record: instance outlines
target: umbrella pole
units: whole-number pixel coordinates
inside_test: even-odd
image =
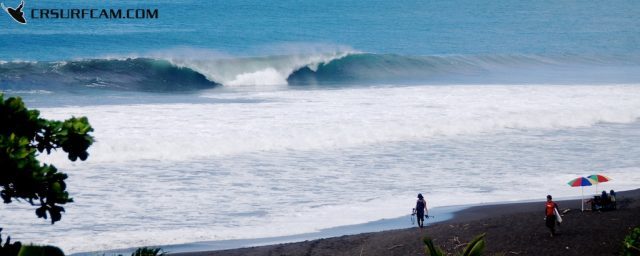
[[[581,210],[583,213],[584,209],[584,188],[585,187],[581,186],[582,193],[581,200]]]

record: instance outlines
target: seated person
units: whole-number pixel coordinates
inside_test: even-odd
[[[591,203],[591,207],[593,211],[598,210],[600,209],[602,205],[602,201],[600,196],[594,196],[593,199],[592,199],[587,202]]]
[[[586,204],[589,204],[591,206],[591,210],[594,211],[596,210],[596,205],[594,200],[593,198],[588,200],[587,199]]]

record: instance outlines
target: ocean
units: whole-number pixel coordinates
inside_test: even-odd
[[[97,138],[86,162],[69,162],[61,151],[39,157],[68,174],[68,190],[74,199],[55,226],[35,216],[33,207],[22,201],[1,206],[0,219],[3,234],[23,242],[59,245],[67,254],[135,247],[290,236],[408,216],[419,192],[425,195],[429,208],[461,205],[543,199],[550,193],[556,198],[580,198],[582,190],[566,185],[573,178],[603,173],[613,180],[583,190],[587,196],[601,191],[635,189],[640,183],[640,36],[640,1],[581,2],[567,1],[268,1],[25,1],[24,7],[27,24],[18,24],[8,15],[0,13],[0,89],[6,96],[21,96],[27,105],[51,120],[87,115]],[[42,9],[66,10],[79,9],[157,9],[157,19],[48,19],[39,14]],[[411,227],[408,221],[392,228]]]

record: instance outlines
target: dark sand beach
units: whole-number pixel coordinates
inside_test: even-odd
[[[228,250],[171,254],[189,256],[211,255],[222,256],[257,255],[419,255],[425,255],[422,239],[425,235],[431,236],[435,243],[450,253],[461,250],[468,241],[478,234],[487,233],[485,255],[617,255],[621,249],[621,241],[632,228],[640,226],[640,189],[618,193],[618,210],[602,212],[580,211],[580,200],[558,201],[561,210],[570,209],[564,216],[564,220],[558,231],[559,235],[552,238],[544,224],[544,202],[518,203],[478,206],[459,211],[452,220],[430,225],[424,229],[414,228],[352,235],[308,241],[237,249]]]

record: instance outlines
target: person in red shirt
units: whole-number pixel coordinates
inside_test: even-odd
[[[554,202],[551,195],[547,195],[547,198],[545,210],[545,216],[546,226],[550,229],[551,235],[552,238],[556,234],[555,229],[556,217],[555,212],[558,207],[557,203]]]

